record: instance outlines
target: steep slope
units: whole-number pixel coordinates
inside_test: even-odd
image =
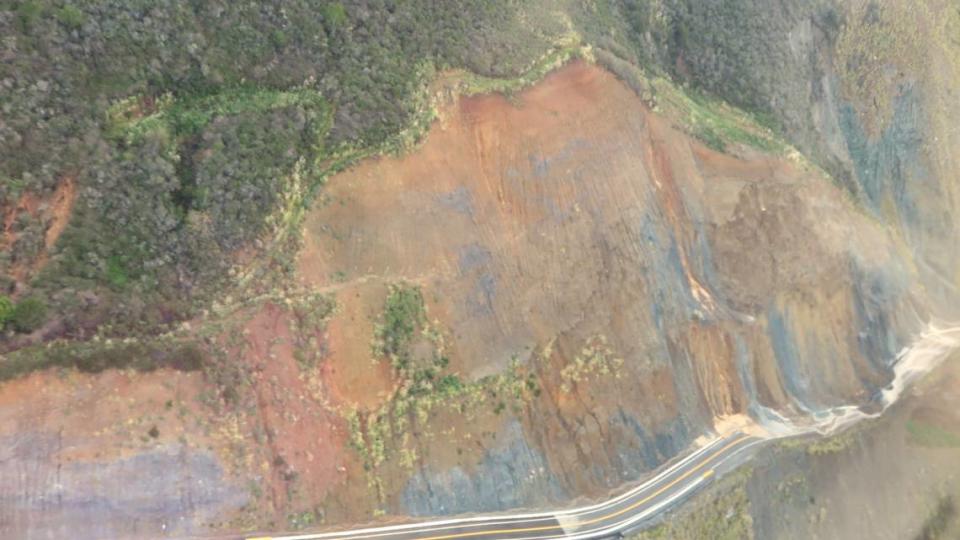
[[[540,503],[561,494],[589,494],[631,479],[680,451],[721,417],[739,414],[772,417],[768,409],[799,415],[850,402],[867,402],[890,377],[889,363],[920,322],[914,310],[914,271],[897,236],[861,210],[820,172],[803,162],[739,147],[737,156],[718,154],[650,111],[631,90],[605,71],[577,61],[509,100],[500,96],[465,97],[447,107],[421,147],[407,156],[369,162],[332,179],[322,202],[307,218],[305,245],[298,265],[304,283],[318,288],[340,284],[336,302],[346,307],[365,301],[360,291],[401,282],[419,286],[450,363],[446,370],[470,381],[506,370],[513,358],[535,373],[544,390],[495,420],[497,439],[485,443],[477,461],[442,458],[452,440],[465,446],[483,434],[439,412],[414,424],[412,444],[389,434],[375,472],[391,511],[434,514]],[[362,413],[374,413],[369,397],[377,389],[357,380],[348,392]],[[378,361],[370,354],[333,350],[327,361],[336,366]],[[503,467],[532,471],[525,481],[513,476],[507,487],[486,480]],[[419,457],[410,482],[402,481],[401,453],[413,451]],[[430,436],[456,428],[457,438]]]
[[[56,7],[37,0],[1,9],[3,94],[4,163],[2,284],[18,303],[34,294],[50,303],[50,319],[3,335],[0,377],[0,536],[32,538],[72,534],[119,537],[201,534],[210,530],[289,529],[352,523],[389,515],[436,515],[566,503],[639,478],[707,433],[734,424],[776,430],[785,420],[807,424],[841,405],[875,407],[897,354],[930,319],[956,317],[960,268],[955,95],[960,14],[950,2],[693,1],[609,2],[450,3],[421,35],[418,6],[302,1],[293,6],[164,4],[140,10]],[[157,38],[158,61],[85,62],[127,47],[120,35],[181,35],[171,53]],[[519,79],[490,79],[438,67],[464,66]],[[269,37],[269,45],[248,56],[223,53]],[[521,90],[570,56],[581,57]]]

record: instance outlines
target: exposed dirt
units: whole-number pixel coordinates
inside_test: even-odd
[[[10,250],[17,240],[18,236],[14,224],[21,213],[25,213],[35,220],[39,220],[43,228],[43,249],[31,260],[17,260],[8,270],[9,275],[17,282],[22,282],[41,270],[46,262],[50,253],[69,221],[77,194],[75,176],[67,174],[48,197],[41,197],[33,193],[23,193],[15,205],[3,211],[3,231],[0,250]]]
[[[52,372],[38,373],[0,386],[0,531],[10,538],[81,537],[119,538],[187,534],[203,531],[222,522],[224,515],[239,508],[248,498],[245,488],[230,481],[221,463],[228,449],[218,431],[223,427],[199,399],[206,385],[201,375],[166,371],[147,374],[110,372],[97,376]]]
[[[14,225],[18,217],[22,213],[26,213],[32,218],[37,218],[39,213],[40,199],[32,193],[24,193],[20,198],[15,205],[8,209],[5,209],[3,219],[3,245],[1,246],[4,251],[8,250],[17,242],[18,234],[14,229]],[[18,282],[23,280],[30,266],[28,262],[22,262],[18,261],[8,269],[8,273],[14,280]]]
[[[270,463],[269,497],[274,511],[281,513],[290,507],[291,487],[308,500],[321,500],[341,475],[342,465],[337,457],[342,455],[345,438],[343,423],[320,403],[309,389],[309,371],[303,373],[295,358],[296,340],[288,313],[268,303],[261,311],[257,312],[243,329],[248,342],[244,360],[251,363],[253,372],[251,380],[257,403],[257,418],[261,424],[269,451]]]
[[[741,415],[756,403],[790,411],[799,399],[811,406],[867,398],[869,387],[884,384],[886,375],[864,357],[856,338],[856,293],[851,291],[850,257],[870,266],[895,267],[896,246],[886,230],[863,215],[821,174],[793,160],[735,147],[736,157],[712,151],[656,114],[612,75],[587,63],[573,62],[511,98],[492,94],[448,101],[421,147],[407,155],[370,160],[332,179],[306,222],[298,275],[304,285],[337,290],[342,309],[331,321],[330,395],[369,412],[382,404],[390,388],[389,374],[372,364],[369,349],[385,283],[404,281],[422,287],[431,317],[449,336],[450,371],[471,380],[505,371],[512,357],[534,365],[543,392],[520,411],[485,420],[489,425],[466,425],[456,416],[438,412],[416,440],[421,466],[441,476],[495,453],[496,444],[462,445],[454,457],[430,434],[460,432],[465,440],[479,440],[520,421],[526,442],[542,454],[565,491],[594,494],[657,465],[713,424],[714,418]],[[559,375],[600,335],[614,357],[624,360],[618,373],[577,383]],[[408,472],[388,462],[378,473],[392,510],[402,501],[389,494],[409,493]],[[552,354],[539,364],[533,359],[549,345]],[[770,312],[787,314],[769,323]]]
[[[389,364],[373,357],[372,346],[374,339],[374,324],[381,315],[387,289],[383,282],[360,282],[340,290],[336,296],[338,314],[331,319],[328,329],[329,351],[323,365],[324,379],[328,386],[331,399],[338,404],[372,410],[380,406],[394,386],[393,376]]]
[[[204,503],[171,503],[158,512],[141,498],[124,510],[150,524],[150,534],[195,532],[211,525],[274,530],[363,521],[382,515],[436,514],[564,503],[574,496],[606,494],[610,488],[641,477],[712,429],[727,429],[758,403],[783,410],[863,399],[887,377],[861,341],[864,324],[874,324],[881,339],[908,274],[886,229],[862,215],[828,180],[794,161],[736,147],[737,158],[712,151],[650,110],[627,86],[596,66],[576,61],[509,99],[496,94],[450,101],[421,147],[405,156],[369,160],[331,179],[307,219],[292,295],[241,307],[209,341],[218,354],[205,376],[180,374],[67,376],[69,387],[50,372],[0,387],[0,437],[34,433],[55,441],[68,422],[67,447],[38,455],[32,450],[0,464],[0,474],[24,474],[5,500],[17,501],[3,518],[17,532],[30,520],[45,520],[63,531],[87,518],[68,515],[37,517],[46,497],[33,487],[56,473],[61,456],[95,461],[94,471],[149,458],[158,440],[194,458],[192,469],[171,471],[167,486],[204,474]],[[431,381],[445,380],[455,398],[427,385],[417,396],[398,395],[406,382],[373,348],[390,286],[401,281],[421,288],[429,321],[411,344],[417,362],[440,349],[449,361]],[[338,306],[320,322],[298,301],[304,290],[331,294]],[[862,299],[850,274],[864,267],[881,293],[889,280],[895,293]],[[105,537],[143,534],[102,510]],[[120,386],[125,400],[109,406],[86,400]],[[65,215],[73,196],[65,192],[53,198],[54,215]],[[171,522],[191,507],[208,508],[216,520],[197,510],[191,520]],[[170,402],[188,401],[183,418],[164,412]],[[19,408],[35,410],[36,422],[15,421]],[[53,243],[63,224],[53,219],[46,238]],[[144,419],[126,423],[131,405]],[[60,388],[55,398],[32,390]],[[21,452],[10,438],[0,449]],[[105,420],[77,423],[77,414]],[[76,488],[86,501],[97,492]]]
[[[47,250],[52,249],[54,245],[64,230],[69,220],[76,198],[76,179],[72,175],[64,178],[55,191],[49,203],[49,212],[50,220],[45,233],[44,240],[45,246]]]

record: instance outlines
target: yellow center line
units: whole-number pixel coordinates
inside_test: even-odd
[[[648,502],[704,467],[728,449],[738,444],[750,436],[742,435],[719,450],[708,458],[651,494],[627,507],[603,516],[583,521],[577,523],[577,528],[607,520],[630,511]],[[514,529],[485,530],[459,533],[423,538],[419,540],[446,540],[494,534],[501,534],[555,530],[562,529],[561,525],[551,525]],[[246,540],[273,540],[275,537],[253,537]],[[704,478],[711,476],[715,471],[711,469],[703,474]],[[344,537],[345,540],[352,537]],[[361,536],[357,538],[365,538]]]
[[[648,502],[704,467],[709,463],[728,449],[745,440],[750,436],[744,435],[726,445],[710,457],[645,498],[615,512],[599,517],[577,523],[578,528],[615,517],[630,511]],[[445,540],[477,536],[502,534],[544,531],[562,529],[560,525],[531,527],[516,529],[507,529],[478,531],[452,534],[423,538],[419,540]],[[707,477],[713,474],[713,469],[703,475]]]

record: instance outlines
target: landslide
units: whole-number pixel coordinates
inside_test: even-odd
[[[356,424],[360,450],[369,454],[367,475],[385,511],[428,515],[545,504],[576,495],[598,494],[657,466],[712,428],[716,418],[748,414],[762,419],[772,410],[796,417],[837,404],[865,402],[891,377],[887,364],[915,327],[911,262],[903,256],[902,241],[863,211],[820,170],[807,162],[738,145],[721,154],[687,133],[669,117],[654,112],[623,82],[595,65],[578,60],[548,75],[541,83],[509,97],[489,95],[459,98],[445,106],[421,146],[406,156],[373,159],[333,178],[307,219],[297,275],[304,285],[324,289],[336,286],[336,301],[348,314],[375,311],[378,298],[363,291],[399,284],[421,291],[427,320],[423,332],[442,335],[443,370],[466,384],[520,369],[533,376],[534,392],[521,392],[516,404],[491,391],[479,413],[469,412],[442,388],[432,390],[439,401],[407,421],[395,408],[406,397],[346,376],[341,384],[363,422]],[[373,352],[340,346],[326,360],[335,372],[384,361]],[[350,324],[375,334],[382,319],[352,319]],[[397,378],[406,372],[394,363]]]
[[[56,536],[79,530],[112,537],[200,534],[212,530],[293,529],[397,515],[431,515],[563,503],[640,477],[706,433],[744,415],[767,424],[782,414],[800,419],[837,404],[869,404],[891,376],[890,363],[929,316],[949,317],[957,303],[955,82],[957,13],[948,2],[670,2],[450,3],[424,23],[419,2],[390,7],[376,2],[231,3],[71,6],[31,0],[0,8],[0,92],[4,231],[3,286],[14,299],[45,298],[51,317],[31,333],[5,329],[3,351],[60,336],[68,339],[11,352],[0,363],[0,531],[11,536]],[[573,62],[520,91],[570,55],[593,60]],[[148,60],[129,40],[150,42]]]

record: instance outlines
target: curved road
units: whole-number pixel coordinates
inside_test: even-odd
[[[744,459],[746,450],[761,443],[764,439],[738,433],[718,438],[665,469],[653,478],[621,495],[592,506],[550,512],[457,518],[443,520],[322,533],[252,537],[247,540],[353,540],[366,539],[389,540],[453,540],[458,539],[481,540],[506,539],[541,540],[560,538],[571,540],[611,537],[639,527],[685,499],[718,473],[731,469]]]

